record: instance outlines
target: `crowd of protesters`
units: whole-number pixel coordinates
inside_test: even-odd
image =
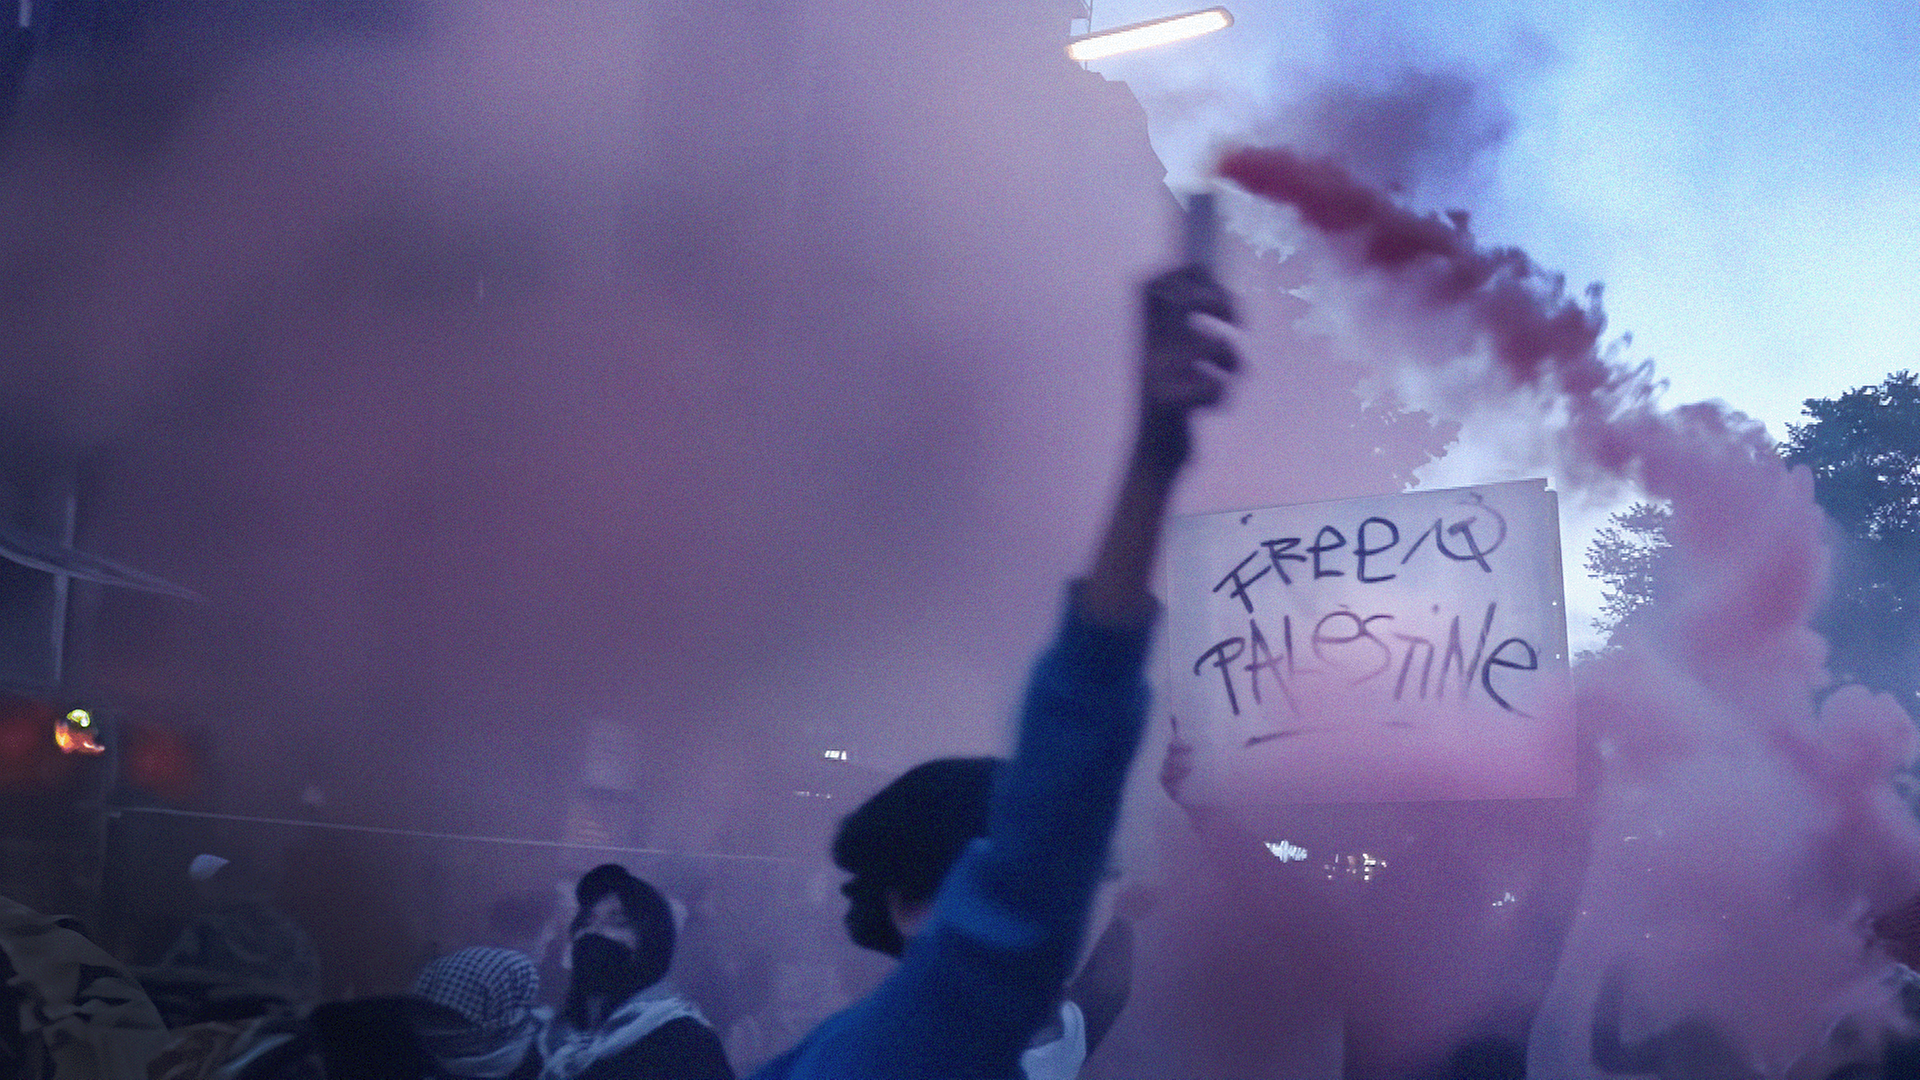
[[[844,930],[854,943],[895,961],[871,992],[822,1020],[782,1004],[809,982],[804,971],[762,965],[675,979],[675,952],[690,910],[617,863],[597,866],[575,880],[563,933],[528,936],[522,947],[470,946],[432,959],[405,993],[319,1003],[317,954],[301,929],[256,898],[222,892],[224,860],[204,855],[189,868],[206,901],[156,967],[136,972],[91,942],[82,926],[0,899],[0,1068],[36,1080],[731,1080],[746,1068],[763,1080],[962,1080],[968,1078],[1071,1080],[1128,1006],[1135,922],[1150,904],[1141,890],[1123,890],[1113,919],[1082,949],[1148,702],[1142,668],[1157,609],[1147,587],[1173,485],[1191,453],[1190,414],[1220,402],[1237,360],[1211,320],[1232,321],[1230,298],[1201,267],[1188,267],[1156,277],[1143,291],[1140,419],[1112,516],[1084,575],[1066,590],[1059,631],[1033,667],[1011,757],[932,760],[901,775],[842,821],[829,855],[846,877]],[[1760,1075],[1718,1029],[1696,1017],[1629,1039],[1618,1019],[1626,978],[1616,971],[1604,982],[1593,1020],[1593,1063],[1602,1072],[1706,1080]],[[1877,1029],[1838,1029],[1797,1067],[1796,1080],[1920,1075],[1920,1042],[1911,1023],[1920,995],[1906,983],[1890,996],[1899,1015]],[[1449,1080],[1505,1080],[1525,1076],[1525,1047],[1505,1038],[1478,1038],[1458,1045],[1432,1075]],[[564,991],[545,1002],[541,964],[559,954]],[[716,1027],[701,997],[724,995],[736,1004]]]
[[[1123,925],[1108,930],[1079,978],[1072,978],[1088,913],[1105,871],[1123,783],[1140,741],[1148,698],[1142,670],[1157,607],[1148,585],[1173,486],[1191,451],[1190,413],[1219,403],[1237,359],[1212,320],[1232,321],[1229,297],[1201,266],[1160,275],[1143,289],[1139,424],[1112,516],[1084,576],[1067,590],[1059,633],[1033,668],[1012,759],[935,762],[911,771],[848,817],[831,853],[849,873],[847,929],[855,941],[900,961],[869,995],[807,1031],[754,1074],[769,1078],[1072,1077],[1124,1005],[1130,934]],[[261,905],[217,905],[184,932],[152,991],[76,929],[23,908],[8,911],[0,942],[20,1023],[7,1044],[19,1072],[43,1080],[204,1080],[520,1078],[547,1080],[733,1080],[724,1038],[668,979],[680,926],[662,892],[616,864],[604,864],[578,879],[565,949],[569,969],[564,999],[556,1010],[538,1006],[539,968],[524,951],[467,947],[428,963],[410,993],[308,1005],[317,968],[305,936]],[[223,868],[197,860],[196,879],[214,880]]]

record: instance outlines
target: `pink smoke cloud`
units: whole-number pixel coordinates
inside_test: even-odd
[[[1775,1070],[1809,1047],[1844,995],[1885,965],[1865,944],[1863,917],[1895,905],[1920,883],[1920,831],[1891,781],[1914,755],[1913,729],[1893,702],[1851,688],[1828,696],[1823,644],[1806,626],[1826,587],[1828,558],[1809,473],[1783,467],[1759,424],[1714,402],[1661,408],[1650,368],[1622,366],[1601,340],[1606,325],[1597,286],[1579,298],[1517,248],[1482,246],[1463,215],[1416,214],[1329,163],[1281,149],[1239,149],[1222,156],[1219,173],[1257,196],[1291,208],[1330,277],[1366,295],[1357,317],[1395,321],[1396,363],[1446,377],[1446,392],[1429,406],[1506,411],[1544,433],[1554,469],[1577,486],[1626,483],[1673,505],[1674,589],[1645,624],[1619,636],[1615,653],[1576,672],[1582,722],[1601,759],[1592,830],[1593,851],[1568,944],[1534,1032],[1532,1063],[1542,1075],[1591,1075],[1585,1021],[1604,969],[1627,965],[1629,1016],[1654,1029],[1697,1014],[1722,1027],[1754,1066]]]

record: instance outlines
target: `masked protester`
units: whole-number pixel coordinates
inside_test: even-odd
[[[668,904],[656,889],[614,864],[604,864],[586,874],[575,889],[579,909],[571,928],[572,976],[562,1010],[541,1037],[542,1080],[734,1080],[720,1042],[693,1004],[663,986],[673,955],[676,927]]]

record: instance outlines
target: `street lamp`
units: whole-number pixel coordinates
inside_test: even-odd
[[[1077,62],[1085,62],[1188,39],[1226,28],[1234,22],[1227,8],[1217,6],[1208,9],[1155,19],[1085,34],[1070,39],[1066,48],[1069,58]]]

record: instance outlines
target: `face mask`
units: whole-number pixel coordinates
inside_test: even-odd
[[[623,1000],[643,988],[640,981],[636,953],[604,936],[591,932],[578,937],[571,946],[572,972],[570,996],[591,995]]]

